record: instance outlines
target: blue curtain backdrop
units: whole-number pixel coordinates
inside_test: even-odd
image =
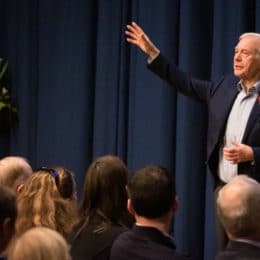
[[[191,255],[193,260],[214,259],[216,248],[214,217],[214,202],[210,175],[205,166],[206,111],[204,106],[179,94],[172,88],[146,69],[146,57],[140,50],[126,43],[124,33],[126,24],[133,20],[139,23],[155,43],[169,59],[183,69],[200,78],[213,80],[226,73],[232,73],[232,59],[234,46],[239,35],[246,31],[260,32],[260,0],[163,0],[159,1],[147,0],[55,0],[0,0],[0,57],[7,58],[10,64],[9,73],[12,96],[19,106],[19,126],[0,136],[0,151],[1,157],[11,154],[24,156],[28,158],[33,167],[56,164],[63,165],[75,172],[79,191],[84,177],[85,171],[91,161],[98,156],[106,154],[114,154],[120,156],[128,166],[130,172],[147,164],[159,164],[176,171],[177,189],[180,202],[180,207],[175,217],[174,233],[178,249]]]

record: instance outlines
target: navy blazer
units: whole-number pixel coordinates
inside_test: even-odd
[[[219,160],[218,155],[220,145],[223,140],[227,120],[234,101],[238,93],[237,85],[240,79],[232,75],[221,78],[219,81],[215,82],[199,80],[192,77],[178,69],[176,66],[169,63],[161,53],[152,63],[147,65],[149,69],[173,86],[180,92],[185,95],[207,104],[208,114],[207,148],[207,163],[213,175],[215,187],[219,181],[218,172],[217,174]],[[238,174],[246,174],[260,182],[260,107],[259,100],[257,99],[249,117],[242,141],[242,143],[252,147],[254,154],[254,162],[250,162],[240,163],[238,166]]]
[[[229,242],[225,250],[217,254],[216,260],[259,260],[260,258],[260,248],[253,245],[245,242],[233,241],[229,241]]]
[[[131,230],[123,233],[117,238],[113,244],[111,251],[110,260],[117,260],[121,259],[126,260],[140,259],[159,260],[163,259],[168,260],[186,260],[189,259],[176,252],[176,247],[173,240],[169,237],[164,235],[160,231],[155,228],[151,227],[137,226],[135,224]]]

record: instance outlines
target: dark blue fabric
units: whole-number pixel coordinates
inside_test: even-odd
[[[126,232],[121,233],[114,242],[111,251],[110,260],[115,260],[122,259],[126,260],[139,259],[144,259],[159,260],[163,259],[180,260],[186,260],[190,259],[177,252],[175,244],[172,238],[164,235],[157,229],[153,227],[150,227],[134,225],[132,229]]]
[[[146,56],[137,48],[126,43],[124,32],[126,24],[134,20],[140,24],[154,42],[172,62],[193,75],[205,79],[216,79],[225,74],[232,72],[232,62],[234,46],[239,35],[246,31],[260,31],[260,2],[255,0],[165,0],[161,1],[113,0],[109,1],[63,0],[0,0],[0,56],[8,59],[10,63],[9,74],[13,97],[17,101],[19,108],[19,125],[8,134],[0,136],[0,155],[4,156],[10,153],[27,157],[34,168],[44,165],[60,164],[74,171],[76,175],[79,192],[87,165],[97,156],[109,153],[119,155],[125,162],[131,171],[150,163],[160,164],[171,170],[176,169],[177,179],[177,188],[180,204],[175,223],[177,248],[193,256],[193,259],[214,259],[216,252],[215,230],[213,209],[214,203],[211,180],[204,163],[206,159],[206,114],[204,106],[177,93],[165,83],[145,68]]]

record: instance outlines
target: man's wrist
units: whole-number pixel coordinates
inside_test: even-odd
[[[150,64],[151,63],[159,56],[160,52],[157,48],[157,51],[152,52],[152,55],[151,52],[148,56],[148,63]]]
[[[155,48],[151,49],[148,55],[151,60],[153,60],[158,56],[160,52],[158,48],[157,50],[156,46]]]

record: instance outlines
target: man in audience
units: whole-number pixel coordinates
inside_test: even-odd
[[[24,184],[27,180],[32,174],[33,172],[31,167],[25,158],[17,156],[9,156],[0,160],[0,184],[7,186],[11,188],[17,193],[19,193],[22,189]]]
[[[2,185],[0,185],[0,259],[5,259],[4,256],[4,252],[7,247],[8,244],[14,233],[15,229],[15,223],[17,215],[16,201],[16,197],[14,192],[9,188]]]
[[[175,183],[174,177],[164,168],[156,166],[147,166],[135,172],[130,179],[127,187],[129,199],[128,200],[128,211],[135,217],[136,223],[131,230],[123,233],[117,238],[112,247],[110,260],[125,259],[123,260],[142,259],[176,259],[181,260],[186,258],[176,252],[176,247],[173,240],[169,235],[172,218],[178,206],[178,202],[176,198]]]
[[[225,229],[230,240],[225,250],[219,253],[216,259],[222,260],[229,259],[229,260],[236,259],[260,259],[260,184],[254,180],[245,175],[239,175],[223,187],[220,191],[217,200],[217,209],[219,217]]]

